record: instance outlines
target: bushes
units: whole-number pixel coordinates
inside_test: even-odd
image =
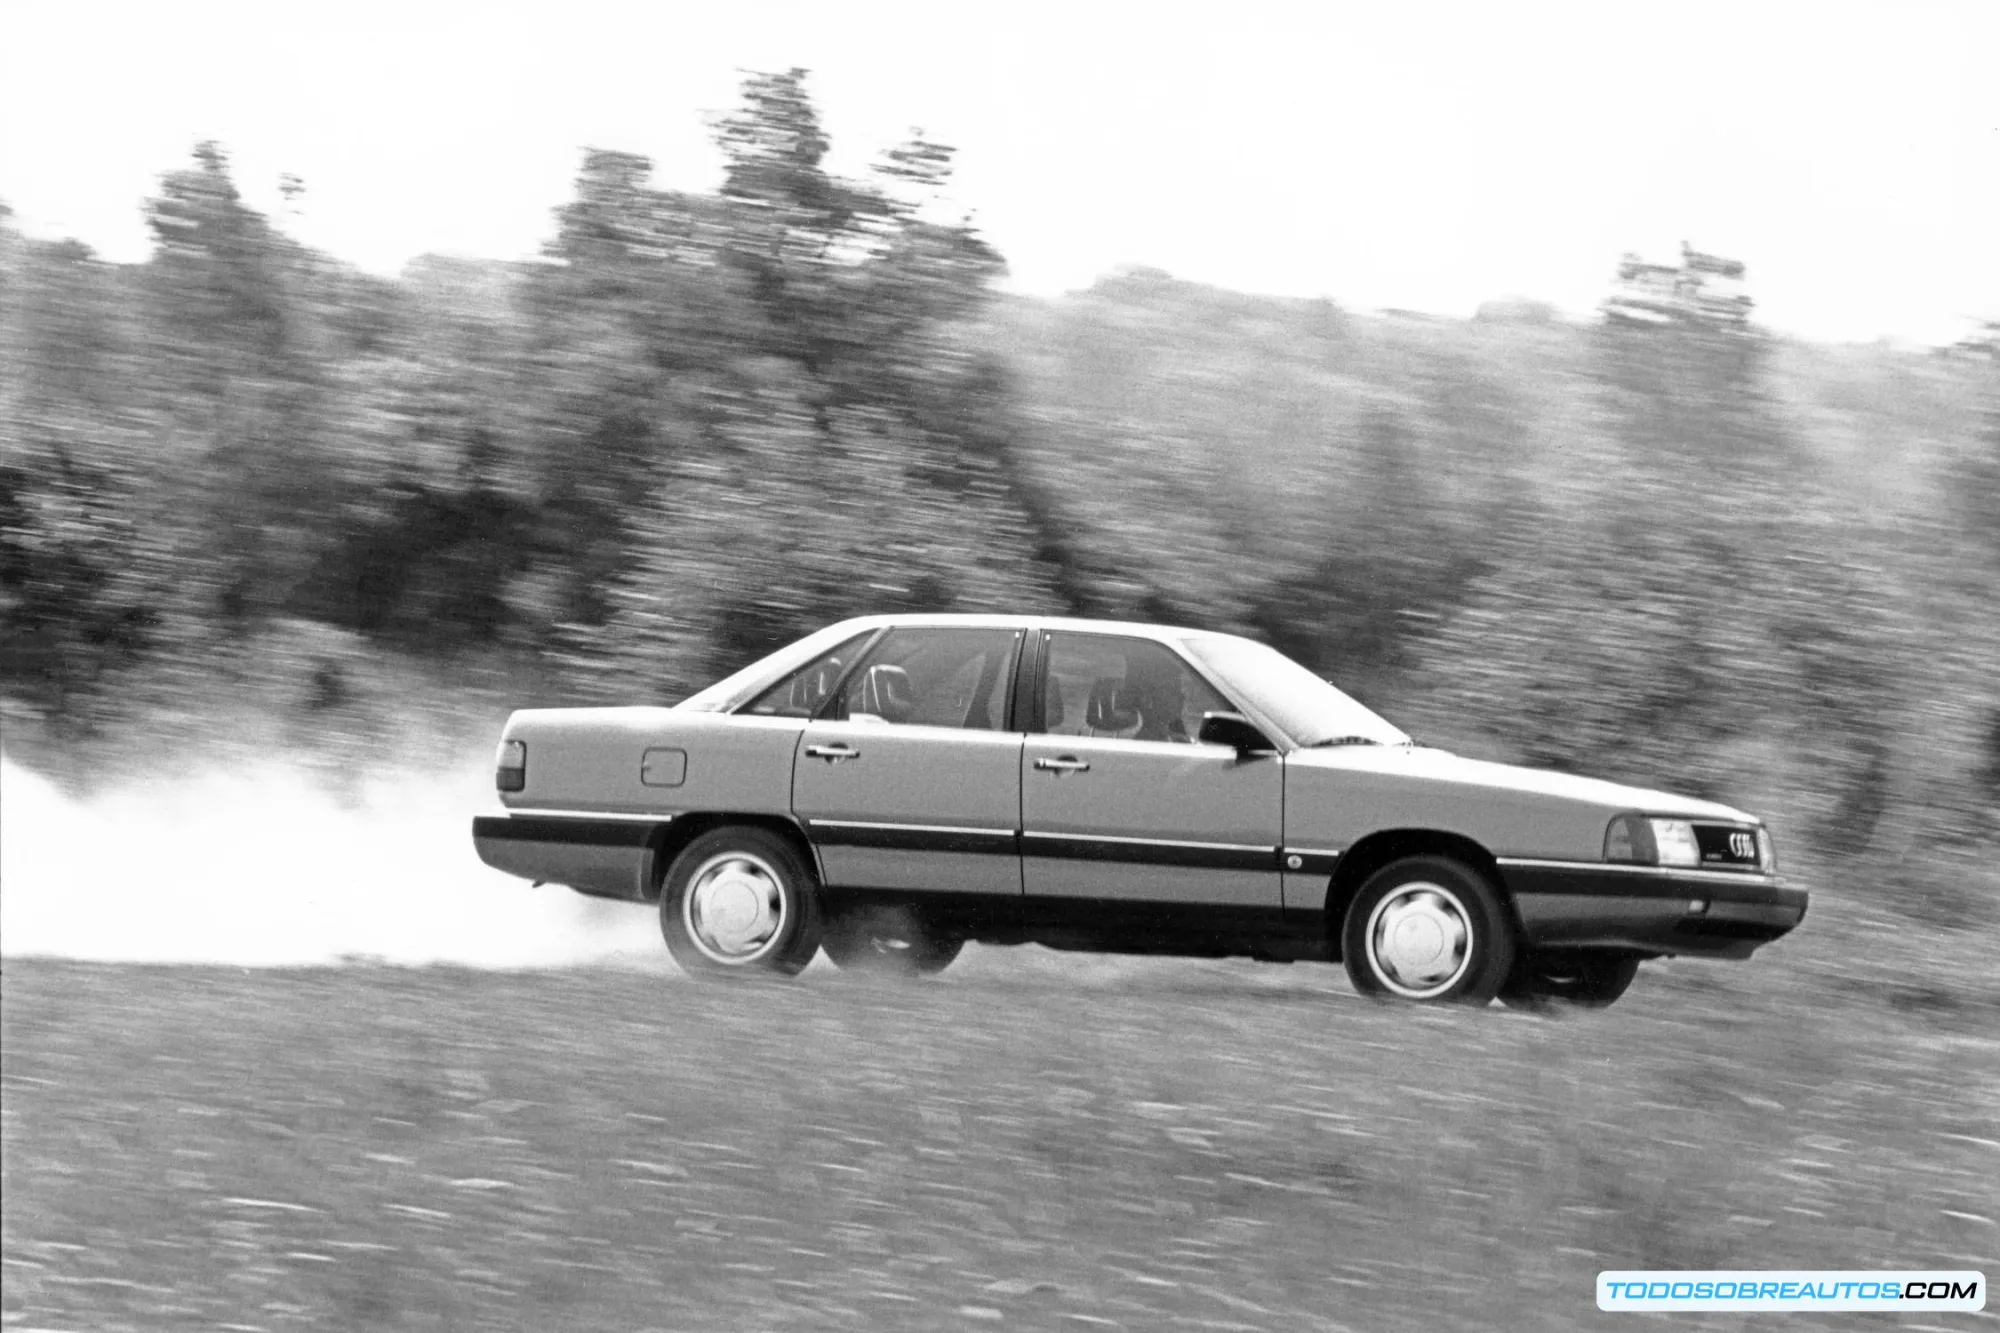
[[[1673,328],[1574,327],[1522,303],[1464,322],[1354,318],[1323,302],[1261,300],[1135,270],[1064,301],[992,300],[999,260],[970,227],[931,218],[949,150],[917,141],[868,182],[835,179],[801,74],[755,77],[722,134],[727,185],[713,198],[655,189],[633,155],[589,152],[542,264],[426,262],[386,285],[305,250],[243,205],[215,148],[161,183],[155,259],[128,270],[0,228],[0,626],[11,743],[23,717],[69,746],[90,730],[197,735],[196,715],[257,712],[284,743],[371,744],[408,708],[484,712],[510,702],[670,700],[815,626],[848,614],[894,609],[1058,611],[1196,623],[1260,635],[1432,738],[1751,803],[1854,876],[1918,899],[1937,921],[1971,920],[1983,880],[1943,866],[1994,829],[1999,793],[2000,382],[1991,366]]]

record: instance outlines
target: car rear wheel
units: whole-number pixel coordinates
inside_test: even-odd
[[[862,907],[835,913],[828,921],[821,944],[829,958],[840,969],[909,977],[936,974],[954,961],[963,948],[964,940],[936,933],[917,914],[905,909]]]
[[[1577,1007],[1600,1008],[1612,1004],[1623,995],[1637,975],[1641,959],[1632,955],[1609,953],[1554,953],[1524,955],[1499,995],[1502,1000],[1514,1007],[1533,1008],[1560,1002]]]
[[[1514,968],[1515,943],[1509,914],[1487,877],[1457,861],[1445,857],[1419,856],[1396,861],[1370,876],[1349,906],[1343,925],[1342,949],[1345,966],[1353,985],[1364,995],[1421,1002],[1485,1004],[1494,998]]]
[[[749,827],[726,827],[698,836],[677,856],[667,874],[660,898],[661,929],[669,951],[684,971],[701,977],[759,972],[794,975],[805,967],[820,946],[821,930],[817,891],[810,867],[786,840],[767,830]]]

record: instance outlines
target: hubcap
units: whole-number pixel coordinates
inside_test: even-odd
[[[1415,882],[1397,887],[1375,907],[1368,924],[1366,939],[1371,970],[1389,990],[1409,998],[1429,998],[1447,991],[1464,973],[1470,960],[1473,932],[1468,911],[1449,889],[1431,882]]]
[[[769,949],[785,927],[788,911],[781,875],[762,858],[743,852],[725,852],[707,860],[693,873],[683,897],[683,918],[689,938],[703,954],[718,963],[733,965],[754,961]]]

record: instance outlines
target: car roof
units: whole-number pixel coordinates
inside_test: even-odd
[[[1243,641],[1238,637],[1210,631],[1149,623],[1034,615],[986,613],[877,613],[832,623],[767,655],[682,700],[677,706],[701,711],[733,709],[809,659],[811,652],[829,649],[837,643],[887,626],[1040,629],[1122,634],[1167,643],[1184,642],[1191,639]]]
[[[1182,640],[1190,638],[1229,638],[1240,637],[1202,629],[1153,623],[1024,614],[940,613],[883,613],[852,618],[839,624],[857,631],[882,625],[952,627],[1035,628],[1076,632],[1114,633],[1160,640]]]

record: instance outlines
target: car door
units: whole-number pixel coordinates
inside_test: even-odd
[[[1023,630],[1008,628],[910,626],[895,628],[879,639],[804,729],[794,762],[793,807],[819,851],[824,878],[830,887],[1020,895],[1018,831],[1021,733],[1005,729]]]
[[[1281,839],[1283,770],[1277,754],[1242,756],[1232,748],[1197,743],[1202,713],[1232,708],[1178,653],[1164,643],[1134,636],[1052,631],[1042,645],[1041,729],[1025,738],[1021,759],[1023,885],[1026,895],[1278,908],[1282,905],[1278,850]]]

